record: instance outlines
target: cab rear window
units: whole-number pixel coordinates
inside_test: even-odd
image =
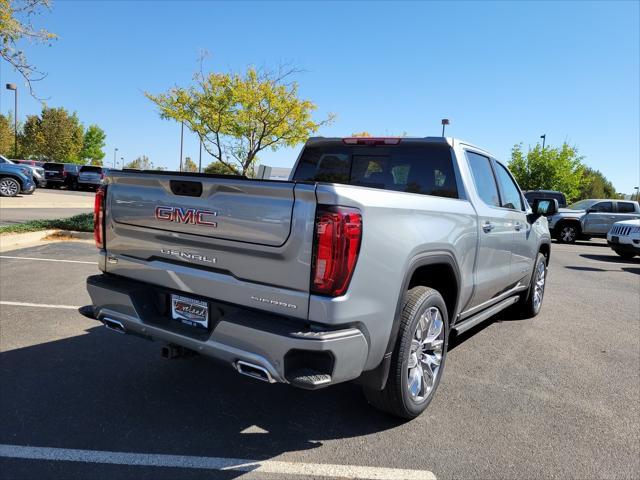
[[[101,173],[102,171],[102,167],[94,166],[83,166],[80,168],[80,172],[90,172]]]
[[[397,191],[454,198],[458,198],[458,190],[450,147],[446,144],[430,143],[405,143],[389,146],[376,146],[346,145],[341,142],[328,142],[324,144],[307,146],[303,152],[292,180],[346,184]]]

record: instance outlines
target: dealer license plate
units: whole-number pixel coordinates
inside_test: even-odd
[[[171,294],[171,307],[172,318],[184,324],[199,328],[206,329],[208,328],[208,322],[209,318],[208,313],[208,302],[179,295]]]

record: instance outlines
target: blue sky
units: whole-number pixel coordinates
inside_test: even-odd
[[[247,65],[272,66],[286,62],[305,70],[297,76],[301,94],[318,104],[318,119],[330,112],[338,114],[336,122],[319,133],[328,136],[341,136],[364,130],[377,134],[439,135],[441,118],[448,117],[452,123],[447,133],[483,146],[506,160],[514,143],[535,144],[545,132],[548,144],[559,145],[565,140],[578,146],[587,164],[602,171],[622,193],[640,184],[640,73],[639,2],[373,2],[280,2],[75,2],[54,0],[52,11],[38,18],[37,23],[60,36],[50,47],[27,45],[28,56],[49,76],[37,85],[39,95],[49,97],[48,104],[76,111],[84,124],[97,123],[107,132],[107,161],[112,161],[114,146],[127,161],[146,153],[157,166],[178,167],[180,125],[159,118],[153,106],[143,95],[143,91],[158,93],[176,84],[189,85],[201,49],[211,53],[204,67],[211,70],[243,70]],[[261,163],[277,166],[291,166],[299,149],[263,153]],[[19,108],[20,117],[40,110],[22,87]],[[194,134],[186,134],[185,154],[197,159],[198,145]],[[1,89],[2,113],[13,108],[12,92]],[[16,74],[3,64],[0,82],[21,82]]]

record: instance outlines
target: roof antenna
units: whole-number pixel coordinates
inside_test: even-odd
[[[445,126],[450,124],[450,123],[449,119],[445,119],[447,118],[441,120],[442,128],[442,137],[446,136],[445,135]]]

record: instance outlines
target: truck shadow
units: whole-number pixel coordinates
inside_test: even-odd
[[[587,259],[606,262],[613,263],[626,263],[624,264],[633,263],[640,263],[640,257],[636,257],[629,259],[625,259],[612,252],[612,255],[586,254],[580,254],[580,256]]]
[[[263,460],[290,451],[311,449],[321,446],[323,441],[365,435],[397,427],[401,422],[370,408],[357,385],[345,384],[314,392],[298,390],[285,385],[263,383],[240,376],[231,369],[200,356],[174,360],[160,359],[160,344],[127,337],[121,338],[101,327],[94,327],[82,335],[0,353],[0,377],[3,383],[0,398],[0,443],[9,444],[111,451],[222,457]],[[229,472],[223,478],[233,478],[243,473]]]

